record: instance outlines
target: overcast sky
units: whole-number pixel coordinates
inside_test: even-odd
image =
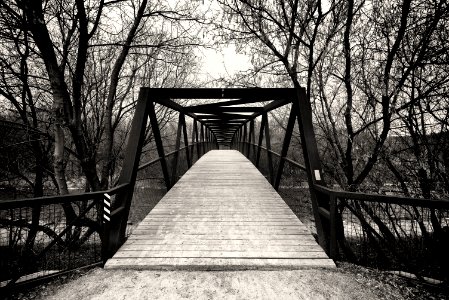
[[[199,58],[202,64],[202,67],[200,73],[201,76],[205,76],[205,79],[216,79],[222,76],[232,75],[239,71],[246,70],[252,67],[249,58],[245,55],[236,53],[236,49],[234,45],[231,44],[223,49],[200,49],[198,52]]]

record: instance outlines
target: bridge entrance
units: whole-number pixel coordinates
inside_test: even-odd
[[[182,242],[187,235],[199,237],[208,236],[207,240],[214,239],[214,234],[203,232],[209,227],[223,243],[234,243],[233,232],[244,232],[247,239],[240,247],[222,248],[226,255],[209,257],[215,259],[229,258],[246,259],[250,252],[254,254],[254,259],[313,258],[307,254],[300,254],[299,249],[314,249],[311,253],[328,264],[326,255],[314,245],[302,245],[299,239],[287,248],[295,251],[284,251],[280,244],[273,244],[273,251],[264,252],[250,246],[263,228],[274,238],[284,232],[292,232],[287,243],[292,243],[296,235],[305,235],[304,227],[275,192],[279,187],[285,163],[292,164],[306,172],[309,186],[319,183],[324,186],[312,122],[311,107],[303,89],[279,88],[258,88],[248,89],[238,88],[222,89],[218,88],[202,89],[163,89],[141,88],[119,185],[129,183],[128,190],[117,193],[112,216],[116,221],[110,224],[105,257],[113,257],[125,239],[126,223],[137,173],[140,157],[148,119],[152,130],[159,158],[149,163],[159,163],[168,193],[133,235],[123,249],[118,252],[107,266],[120,265],[130,254],[135,259],[151,254],[159,256],[151,258],[164,265],[161,255],[155,249],[165,249],[155,245],[148,248],[142,245],[142,237],[159,240],[165,232],[170,242]],[[311,199],[319,243],[329,255],[333,248],[330,242],[329,197],[318,197],[314,189],[310,188]],[[176,185],[179,154],[183,152],[189,169],[192,165],[192,158],[197,151],[197,158],[211,149],[237,149],[249,158],[252,153],[254,164],[258,168],[261,160],[261,153],[265,153],[268,166],[267,182],[253,167],[241,171],[239,164],[247,165],[250,161],[244,160],[234,151],[212,152],[202,159]],[[178,126],[174,151],[166,155],[155,107],[164,106],[179,113]],[[279,154],[271,149],[269,112],[284,106],[288,107],[288,119]],[[172,255],[179,262],[218,253],[209,242],[190,245],[192,241],[187,239],[188,246],[174,247]],[[290,160],[287,155],[296,122],[299,128],[304,164]],[[251,211],[243,211],[244,219],[226,219],[247,205],[252,208],[262,205],[253,212],[256,218],[248,219]],[[212,214],[204,217],[232,222],[233,226],[227,227],[222,223],[212,226],[198,217],[205,211]],[[180,105],[176,99],[204,99],[203,104],[184,106]],[[171,217],[185,219],[192,215],[192,224],[183,228]],[[275,217],[277,221],[266,227],[262,227],[261,211],[269,219]],[[191,117],[191,145],[188,138],[186,117]],[[240,186],[240,182],[253,182],[259,182],[252,188]],[[183,193],[190,193],[184,205],[179,198]],[[245,198],[235,197],[234,192],[248,194]],[[223,165],[221,155],[230,159]],[[285,215],[275,215],[279,208]],[[202,178],[197,176],[194,170],[203,174]],[[194,184],[201,186],[199,190],[194,189]],[[188,258],[189,253],[196,253],[194,257]],[[188,256],[175,256],[182,252]],[[257,184],[264,185],[266,189],[261,189]],[[163,210],[167,215],[157,215]],[[131,244],[140,245],[135,250]],[[278,250],[280,257],[272,254]],[[203,248],[208,250],[198,255]],[[242,187],[241,191],[232,186]],[[225,264],[235,264],[228,260]],[[224,200],[218,202],[217,196]],[[181,236],[172,236],[175,232]],[[229,236],[222,235],[229,231]],[[198,184],[203,180],[206,184]],[[208,195],[210,203],[206,202]],[[262,202],[266,197],[268,202]],[[277,163],[272,162],[276,157]]]

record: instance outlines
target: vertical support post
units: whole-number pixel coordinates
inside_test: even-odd
[[[239,146],[238,150],[241,152],[242,151],[242,147],[243,133],[243,127],[240,127],[239,134]]]
[[[204,127],[204,153],[207,153],[209,149],[209,147],[208,142],[209,144],[208,135],[208,129],[205,125]]]
[[[240,128],[239,135],[239,146],[238,150],[241,152],[242,152],[243,146],[243,142],[242,144],[244,130],[243,127],[244,126],[243,124]]]
[[[251,140],[250,141],[252,145],[252,147],[251,145],[252,151],[253,159],[255,159],[256,150],[255,141],[255,121],[253,118],[251,121],[250,128],[253,128],[250,131],[252,132],[251,136]]]
[[[274,185],[275,190],[278,190],[280,183],[280,182],[282,175],[285,162],[285,159],[287,155],[295,123],[297,114],[297,103],[292,103],[292,107],[290,113],[286,130],[282,147],[281,154]]]
[[[237,130],[235,130],[231,139],[230,145],[230,149],[235,149],[235,141],[237,137]]]
[[[161,136],[159,128],[159,126],[154,107],[154,103],[150,100],[150,105],[151,107],[149,111],[149,115],[151,127],[152,128],[158,154],[160,158],[160,161],[163,174],[165,183],[166,185],[167,191],[169,191],[171,187],[170,177],[169,176],[167,164],[165,155]]]
[[[206,154],[205,153],[205,141],[204,130],[204,126],[201,122],[200,134],[200,138],[202,151],[202,155]]]
[[[274,179],[273,162],[271,150],[271,140],[269,126],[268,117],[265,113],[266,122],[265,127],[266,148],[268,162],[269,174],[270,182],[273,186]]]
[[[247,146],[246,142],[246,138],[248,134],[247,131],[246,127],[247,127],[245,122],[245,125],[243,125],[243,130],[242,147],[242,153],[244,156],[245,154],[247,158],[248,156],[246,152],[246,146]]]
[[[173,154],[172,163],[171,183],[174,185],[176,183],[177,179],[177,169],[179,153],[181,138],[183,124],[182,123],[182,114],[183,113],[179,112],[178,123],[176,139],[175,146],[175,153]]]
[[[180,116],[182,116],[182,119],[181,119],[183,126],[183,136],[186,155],[186,156],[187,163],[189,170],[192,165],[192,162],[189,149],[188,139],[187,132],[187,128],[185,119],[185,115],[182,113],[180,113]]]
[[[145,138],[145,130],[148,118],[148,114],[152,107],[152,103],[148,101],[148,89],[140,89],[135,112],[132,122],[129,138],[126,148],[126,155],[117,185],[128,184],[127,188],[117,194],[112,207],[112,213],[118,209],[122,209],[122,213],[118,215],[111,214],[111,220],[108,230],[105,234],[103,257],[105,259],[112,257],[125,239],[127,222],[135,183],[137,175],[137,170],[139,163],[143,145]]]
[[[105,218],[104,214],[108,208],[110,213],[112,211],[111,206],[110,195],[108,198],[105,193],[103,199],[100,200],[100,207],[103,209],[97,212],[98,214],[99,212],[102,222],[102,233],[103,237],[101,243],[101,254],[103,263],[105,264],[109,258],[113,256],[114,253],[109,253],[110,249],[109,248],[111,235],[110,237],[111,229],[111,215],[109,212],[109,220],[107,220],[107,215]]]
[[[330,210],[329,198],[324,195],[318,195],[315,191],[314,186],[315,184],[326,185],[321,175],[322,173],[318,150],[312,122],[312,114],[311,105],[304,88],[297,88],[297,99],[295,100],[298,104],[298,109],[297,113],[301,142],[310,191],[312,204],[319,244],[325,249],[328,249],[330,236],[330,222],[321,216],[318,211],[318,206]]]
[[[236,131],[235,136],[235,150],[239,150],[239,141],[240,129],[239,127]]]
[[[198,129],[197,120],[194,121],[194,125],[193,129],[194,127],[195,141],[197,142],[195,142],[197,153],[197,160],[201,157],[200,152],[200,147],[198,135]],[[192,137],[193,139],[193,136]]]
[[[207,142],[206,146],[206,150],[207,152],[210,151],[210,132],[208,128],[206,126],[206,140]]]
[[[252,139],[254,132],[254,122],[253,118],[250,122],[249,127],[248,141],[247,150],[247,158],[250,159],[250,149],[252,148],[251,141],[252,143]]]
[[[262,113],[262,118],[260,128],[258,142],[257,152],[256,159],[256,163],[255,165],[258,169],[259,165],[261,151],[262,141],[263,141],[264,129],[266,122],[267,116],[265,112],[263,115]]]
[[[237,136],[236,141],[237,141],[236,150],[240,151],[240,138],[242,129],[240,126],[237,132]]]

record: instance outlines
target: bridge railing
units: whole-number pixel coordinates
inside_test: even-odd
[[[430,277],[445,281],[449,280],[449,257],[446,252],[449,247],[449,201],[414,198],[409,198],[398,196],[382,195],[337,191],[316,184],[314,188],[318,194],[322,194],[330,197],[330,211],[319,207],[319,213],[329,220],[331,227],[331,237],[330,254],[332,258],[346,260],[383,270],[398,271],[410,273],[419,278]]]
[[[0,202],[0,289],[5,290],[56,276],[80,268],[103,264],[105,249],[105,231],[110,213],[110,209],[106,204],[112,196],[125,189],[127,185],[122,185],[109,190],[80,194],[75,194],[60,196],[51,196],[18,200],[8,200]]]

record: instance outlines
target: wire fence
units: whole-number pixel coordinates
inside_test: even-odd
[[[102,225],[101,221],[102,201],[102,196],[97,194],[92,198],[84,197],[80,200],[55,202],[48,202],[44,200],[59,200],[55,198],[38,198],[21,201],[8,201],[0,202],[0,270],[0,287],[10,287],[19,283],[28,281],[94,264],[102,263],[101,248]]]
[[[407,204],[405,199],[403,204],[346,199],[340,199],[336,208],[341,219],[340,225],[341,233],[339,239],[341,260],[348,260],[363,265],[383,270],[403,271],[414,274],[420,278],[429,277],[445,281],[449,280],[449,258],[448,254],[449,244],[449,204],[441,207],[433,207],[411,204]]]

